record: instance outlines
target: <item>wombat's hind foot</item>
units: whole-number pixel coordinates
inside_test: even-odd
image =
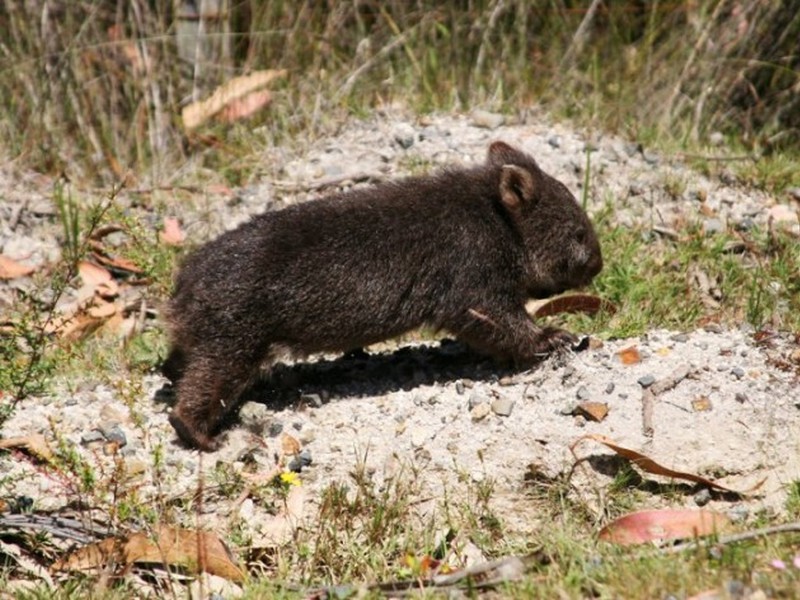
[[[536,345],[538,354],[549,354],[553,352],[569,348],[570,349],[577,348],[580,342],[577,336],[565,330],[553,327],[545,327],[537,337]]]
[[[208,452],[214,452],[220,448],[222,441],[219,436],[213,437],[199,431],[195,428],[189,425],[180,414],[179,409],[173,409],[169,416],[169,421],[175,430],[182,442],[191,447],[195,448]]]

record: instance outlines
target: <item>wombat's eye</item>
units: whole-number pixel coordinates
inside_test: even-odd
[[[582,245],[586,242],[586,230],[583,228],[579,228],[576,232],[575,238],[576,237],[577,242]]]

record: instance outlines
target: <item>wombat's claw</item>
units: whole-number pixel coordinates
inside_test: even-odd
[[[551,352],[567,348],[573,348],[581,343],[576,336],[569,332],[558,328],[547,328],[543,331],[542,338],[543,342]]]

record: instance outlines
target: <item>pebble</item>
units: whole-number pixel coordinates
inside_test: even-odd
[[[472,421],[479,421],[483,419],[488,416],[491,411],[491,406],[487,402],[483,402],[476,405],[471,409],[470,414]]]
[[[492,411],[496,414],[500,416],[509,416],[513,409],[515,403],[512,399],[505,397],[499,397],[492,402],[491,407]]]
[[[115,425],[110,428],[102,432],[106,440],[110,442],[116,443],[120,447],[124,447],[127,443],[127,439],[126,435],[119,425]]]
[[[489,129],[495,129],[504,124],[505,120],[504,115],[479,109],[475,109],[471,115],[471,120],[474,126]]]
[[[719,234],[725,232],[725,227],[723,223],[720,219],[715,218],[705,219],[702,226],[702,230],[705,236],[709,236]]]
[[[460,395],[464,395],[465,387],[463,381],[458,380],[455,384],[456,393]]]
[[[743,404],[747,402],[748,398],[746,394],[742,392],[736,392],[734,397],[735,401],[741,404]]]
[[[86,445],[98,442],[101,442],[105,440],[105,438],[101,432],[97,429],[93,429],[85,432],[81,435],[81,444]]]
[[[649,164],[654,166],[658,164],[660,160],[659,156],[652,152],[648,150],[644,150],[642,155],[645,161]]]
[[[410,437],[412,446],[416,448],[422,447],[427,442],[428,438],[428,433],[426,428],[420,427],[416,427],[411,430]]]
[[[677,333],[679,334],[672,335],[670,338],[671,340],[676,342],[683,343],[687,342],[689,340],[689,336],[687,334],[683,333]]]
[[[561,136],[557,135],[553,135],[549,137],[548,136],[547,142],[550,146],[556,149],[560,148],[562,141],[562,140]]]
[[[310,393],[306,394],[301,394],[299,399],[301,403],[311,406],[315,408],[319,408],[323,406],[323,402],[322,398],[319,394],[315,393]]]
[[[654,376],[649,374],[638,379],[637,381],[642,388],[647,388],[651,386],[656,380]]]
[[[274,438],[278,436],[282,433],[284,428],[283,424],[279,421],[271,421],[267,429],[267,437]]]
[[[468,401],[468,408],[471,410],[477,406],[477,405],[482,404],[487,402],[486,397],[478,391],[475,391],[470,394]]]
[[[734,367],[731,371],[732,375],[737,379],[741,379],[745,376],[745,372],[743,368],[736,366],[738,367]]]
[[[576,392],[576,396],[578,400],[588,400],[590,396],[589,392],[585,386],[580,386]]]
[[[605,390],[605,394],[610,394],[614,392],[615,386],[614,382],[609,382],[606,387]]]
[[[693,499],[696,505],[700,507],[707,505],[711,500],[711,493],[707,488],[703,488],[695,494],[694,493]]]
[[[395,127],[393,133],[393,139],[400,147],[407,150],[415,143],[415,131],[413,127],[407,124],[400,124]]]

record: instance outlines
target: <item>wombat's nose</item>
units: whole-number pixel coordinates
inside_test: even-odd
[[[590,280],[600,273],[603,267],[603,262],[601,253],[599,252],[592,253],[587,262],[586,267],[586,271],[589,280]]]

